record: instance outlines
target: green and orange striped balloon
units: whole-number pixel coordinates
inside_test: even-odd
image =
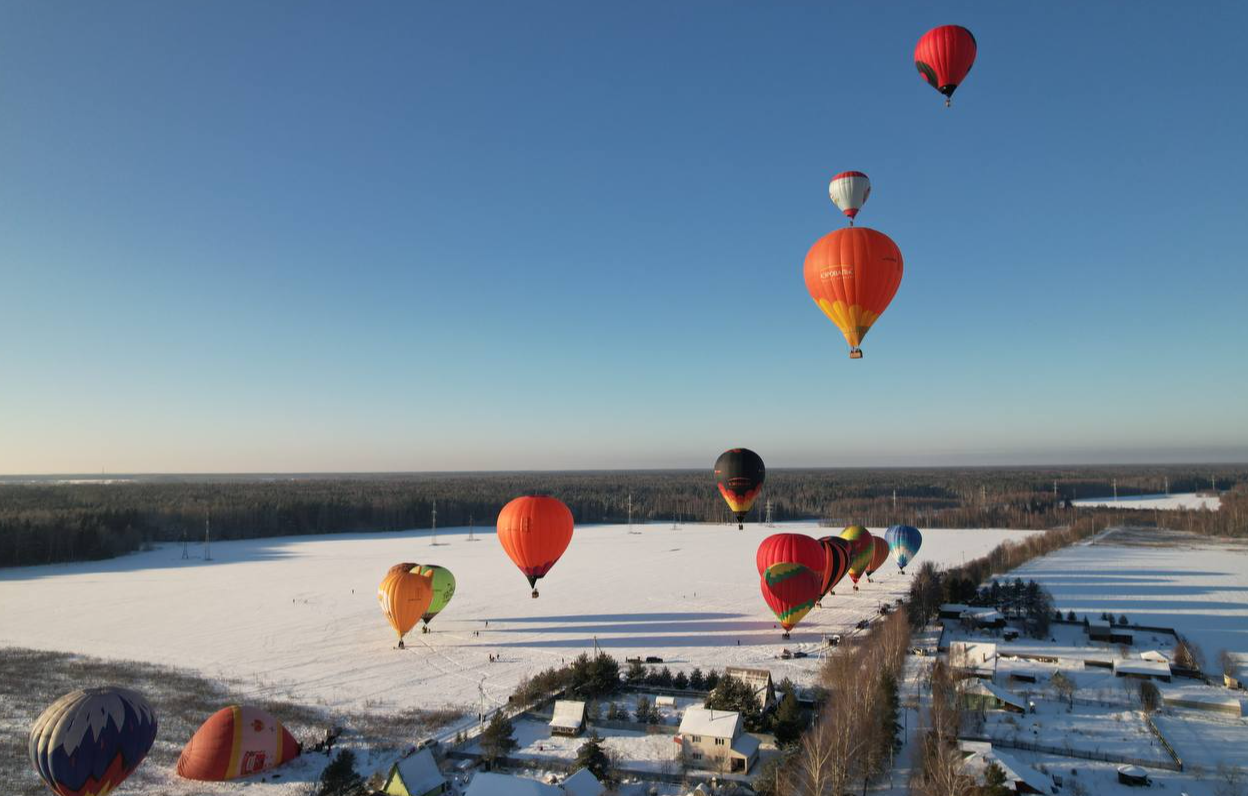
[[[820,595],[821,580],[819,574],[800,564],[781,562],[769,566],[764,572],[760,580],[762,595],[786,633],[798,624],[814,606]]]

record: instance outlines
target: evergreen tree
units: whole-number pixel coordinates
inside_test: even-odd
[[[782,746],[790,744],[798,740],[804,728],[801,712],[793,692],[788,692],[781,700],[774,716],[774,733],[777,743]]]
[[[364,784],[361,778],[355,770],[355,755],[350,749],[341,749],[333,760],[322,772],[317,796],[356,796],[364,793]]]
[[[1073,609],[1068,611],[1066,618],[1067,622],[1075,622],[1079,620],[1076,614]]]
[[[637,684],[644,680],[646,674],[646,670],[639,660],[631,660],[625,674],[626,682],[630,684]]]
[[[628,717],[628,714],[614,702],[611,702],[606,715],[606,719],[612,721],[626,721]]]
[[[719,681],[720,677],[719,673],[715,669],[711,669],[706,673],[703,685],[706,691],[711,691],[716,687]]]
[[[652,723],[652,719],[654,715],[654,709],[648,697],[644,696],[638,697],[634,714],[635,722],[645,724]]]
[[[688,687],[693,690],[703,690],[706,684],[705,677],[701,669],[696,667],[689,676],[688,683]]]
[[[689,678],[682,670],[674,675],[672,682],[672,687],[683,690],[687,689],[689,686]]]
[[[669,667],[664,666],[659,673],[658,681],[658,685],[665,687],[671,687],[673,682],[673,675]]]
[[[507,755],[519,746],[513,737],[514,728],[510,719],[504,715],[503,711],[497,711],[481,735],[480,745],[482,756],[491,767],[496,759]]]
[[[974,792],[976,796],[1010,796],[1015,792],[1007,783],[1007,775],[1000,765],[994,761],[989,763],[985,770],[984,777],[984,785],[977,787]]]
[[[588,769],[601,783],[608,784],[612,781],[610,760],[597,733],[593,732],[583,745],[578,748],[575,767]]]

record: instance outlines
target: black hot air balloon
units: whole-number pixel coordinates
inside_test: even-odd
[[[739,524],[739,529],[743,529],[743,520],[761,491],[765,477],[765,467],[761,456],[743,447],[726,451],[720,455],[715,464],[714,472],[719,490],[728,504]]]

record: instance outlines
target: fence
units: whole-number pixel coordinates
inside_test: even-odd
[[[1141,766],[1142,767],[1175,771],[1182,771],[1181,765],[1169,760],[1150,760],[1079,749],[1045,745],[1016,739],[991,737],[984,735],[961,736],[960,740],[988,742],[994,746],[1017,749],[1058,756]]]
[[[1177,766],[1177,770],[1183,771],[1183,764],[1181,759],[1177,752],[1171,745],[1147,713],[1143,714],[1146,724],[1152,733],[1156,736]]]

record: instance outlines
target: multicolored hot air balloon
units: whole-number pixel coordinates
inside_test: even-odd
[[[871,185],[868,177],[865,173],[857,171],[847,171],[835,175],[830,182],[829,187],[830,198],[849,220],[851,227],[860,208],[865,204],[871,193]]]
[[[854,591],[858,590],[857,583],[870,564],[874,550],[872,536],[867,529],[859,525],[853,525],[844,529],[839,536],[850,544],[850,552],[851,558],[848,573],[854,584]]]
[[[908,562],[914,558],[920,548],[922,541],[922,536],[919,530],[913,526],[903,525],[895,525],[888,528],[885,533],[885,538],[894,557],[902,573]]]
[[[403,563],[399,563],[392,566],[387,570],[387,574],[395,572],[410,572],[420,565],[413,562],[405,562]]]
[[[533,590],[531,597],[536,598],[540,595],[535,587],[537,580],[545,576],[566,550],[572,538],[574,526],[572,514],[565,504],[554,497],[526,496],[514,499],[502,508],[497,521],[498,537],[506,553],[526,577]]]
[[[850,544],[844,539],[829,536],[818,539],[824,549],[826,561],[821,584],[821,597],[832,594],[836,584],[847,574],[851,559],[850,553],[851,549]]]
[[[785,630],[784,637],[788,637],[790,632],[813,607],[819,596],[820,579],[817,573],[797,563],[783,562],[769,566],[760,577],[760,587],[763,597]]]
[[[877,536],[872,535],[872,556],[866,572],[869,582],[872,576],[888,559],[889,555],[889,547],[885,540]]]
[[[438,565],[417,565],[419,574],[430,577],[433,596],[431,601],[421,618],[426,626],[435,617],[446,607],[455,593],[456,583],[454,576],[448,569]]]
[[[868,331],[889,305],[901,283],[904,267],[902,256],[896,244],[885,234],[865,227],[850,227],[837,230],[823,237],[812,246],[807,255],[804,266],[804,278],[811,297],[832,322],[840,329],[850,347],[850,359],[862,358],[860,346]]]
[[[739,524],[739,529],[743,529],[743,521],[761,491],[765,477],[765,466],[760,456],[753,451],[743,448],[727,450],[719,456],[713,468],[719,491],[729,506]]]
[[[398,648],[404,648],[404,637],[421,618],[428,608],[433,597],[431,579],[414,571],[393,567],[384,577],[378,588],[378,599],[385,616],[398,635]]]
[[[767,537],[759,545],[756,552],[756,567],[761,577],[767,568],[778,563],[795,563],[803,565],[812,571],[820,574],[824,571],[826,560],[824,548],[817,539],[801,534],[791,533],[781,533]]]
[[[931,29],[921,37],[916,46],[914,54],[915,64],[922,77],[934,88],[946,97],[946,107],[950,107],[952,95],[972,68],[977,52],[977,41],[968,29],[955,25],[945,25]]]
[[[123,688],[104,687],[74,691],[59,698],[36,719],[29,736],[28,753],[33,767],[48,787],[59,796],[102,796],[113,790],[137,768],[151,749],[157,733],[157,718],[150,704],[139,693]]]
[[[230,706],[221,709],[206,720],[187,743],[178,760],[176,773],[183,778],[201,781],[223,781],[249,776],[277,767],[298,757],[302,751],[300,745],[280,721],[264,710],[249,706]]]

